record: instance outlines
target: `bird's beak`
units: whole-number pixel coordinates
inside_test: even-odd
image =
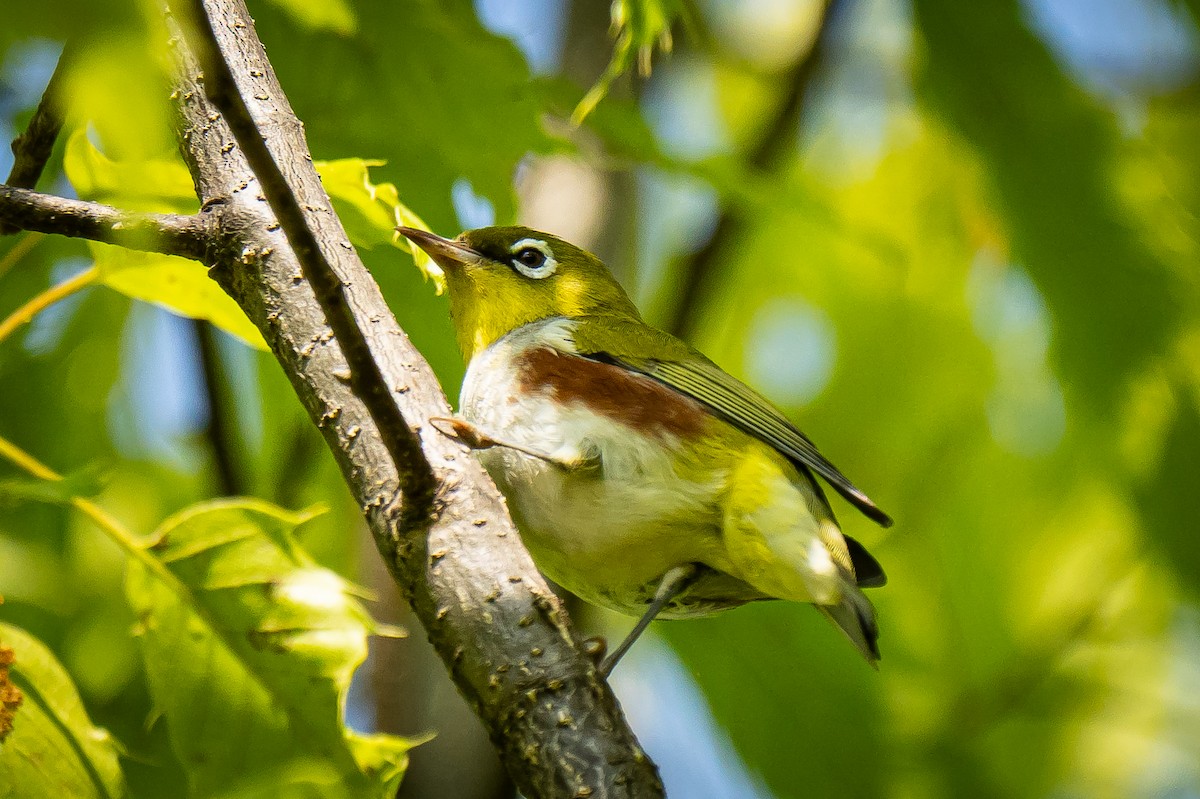
[[[395,229],[429,255],[436,264],[444,269],[464,266],[483,265],[487,260],[485,256],[459,243],[419,229],[400,226]]]

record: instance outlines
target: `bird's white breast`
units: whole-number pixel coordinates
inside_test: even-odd
[[[526,543],[542,570],[565,587],[596,603],[629,610],[629,596],[679,563],[700,560],[719,538],[719,512],[715,501],[724,477],[716,473],[701,481],[680,477],[677,464],[683,443],[671,436],[633,428],[593,410],[581,401],[559,401],[551,387],[533,385],[521,378],[524,358],[531,350],[549,348],[564,358],[573,358],[572,321],[558,318],[528,324],[498,341],[471,361],[462,389],[461,408],[463,415],[491,438],[541,452],[559,461],[584,461],[585,468],[567,469],[502,446],[479,452],[481,459],[506,495]]]

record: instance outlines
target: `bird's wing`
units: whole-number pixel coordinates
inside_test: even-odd
[[[890,526],[893,520],[835,466],[819,452],[814,444],[766,399],[697,352],[667,334],[639,324],[636,337],[631,330],[620,338],[620,346],[604,346],[609,335],[596,335],[594,326],[576,330],[574,341],[577,354],[587,358],[616,365],[651,378],[701,403],[731,425],[775,448],[795,463],[810,468],[868,517],[885,527]],[[630,349],[653,351],[657,356],[634,353]]]

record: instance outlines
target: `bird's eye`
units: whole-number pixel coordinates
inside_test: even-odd
[[[523,265],[531,269],[535,269],[543,265],[546,260],[546,255],[534,247],[528,247],[519,251],[516,255],[516,259]]]
[[[526,238],[514,243],[510,248],[511,260],[512,267],[519,273],[526,277],[540,280],[548,277],[555,273],[558,265],[547,242],[539,239]]]

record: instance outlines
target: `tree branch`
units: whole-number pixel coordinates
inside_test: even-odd
[[[828,0],[818,31],[808,52],[799,59],[787,75],[785,93],[773,114],[746,155],[746,165],[754,172],[765,175],[778,169],[792,151],[791,146],[804,111],[804,101],[820,66],[824,62],[831,31],[845,11],[847,0]],[[743,209],[730,205],[723,209],[710,240],[681,266],[680,297],[664,325],[676,335],[689,340],[693,334],[699,308],[710,289],[716,267],[723,259],[729,246],[739,239],[747,227],[748,217]]]
[[[367,519],[381,553],[461,691],[484,722],[517,786],[529,797],[657,797],[663,794],[655,769],[634,740],[608,688],[581,649],[564,611],[525,553],[496,488],[470,453],[423,421],[451,412],[434,375],[399,327],[348,240],[313,169],[301,127],[288,105],[241,0],[174,0],[180,21],[198,6],[204,15],[197,46],[206,53],[203,72],[181,36],[175,36],[179,137],[205,208],[221,206],[222,225],[212,273],[259,327],[327,441]],[[206,83],[228,114],[221,119],[206,97]]]
[[[350,387],[367,409],[389,455],[398,468],[401,510],[408,518],[402,522],[403,529],[424,529],[433,515],[436,480],[415,433],[404,420],[372,354],[370,346],[349,305],[342,282],[321,247],[291,186],[282,172],[241,95],[210,18],[208,6],[220,7],[202,0],[190,0],[195,33],[192,44],[205,78],[205,93],[224,118],[282,228],[286,239],[347,361]]]
[[[8,186],[29,189],[34,189],[49,159],[62,126],[64,117],[61,94],[61,84],[74,54],[73,43],[68,43],[63,50],[38,106],[25,131],[14,139],[11,146],[15,159],[6,182]],[[18,227],[0,223],[0,235],[15,233]]]
[[[7,223],[15,228],[87,239],[126,247],[132,249],[176,255],[196,260],[205,260],[207,249],[212,237],[213,221],[207,214],[187,215],[136,213],[125,212],[102,204],[63,198],[0,184],[0,224]]]
[[[61,53],[56,67],[49,81],[37,108],[25,131],[14,139],[11,146],[15,159],[5,184],[15,187],[33,189],[39,180],[63,125],[64,117],[60,87],[73,56],[73,47],[69,42]]]
[[[227,395],[225,374],[219,349],[217,328],[207,320],[193,319],[191,327],[196,341],[196,355],[201,374],[203,393],[207,401],[208,418],[204,434],[209,445],[219,496],[238,496],[246,493],[245,482],[242,478],[232,441],[231,421],[235,419],[233,404]]]

